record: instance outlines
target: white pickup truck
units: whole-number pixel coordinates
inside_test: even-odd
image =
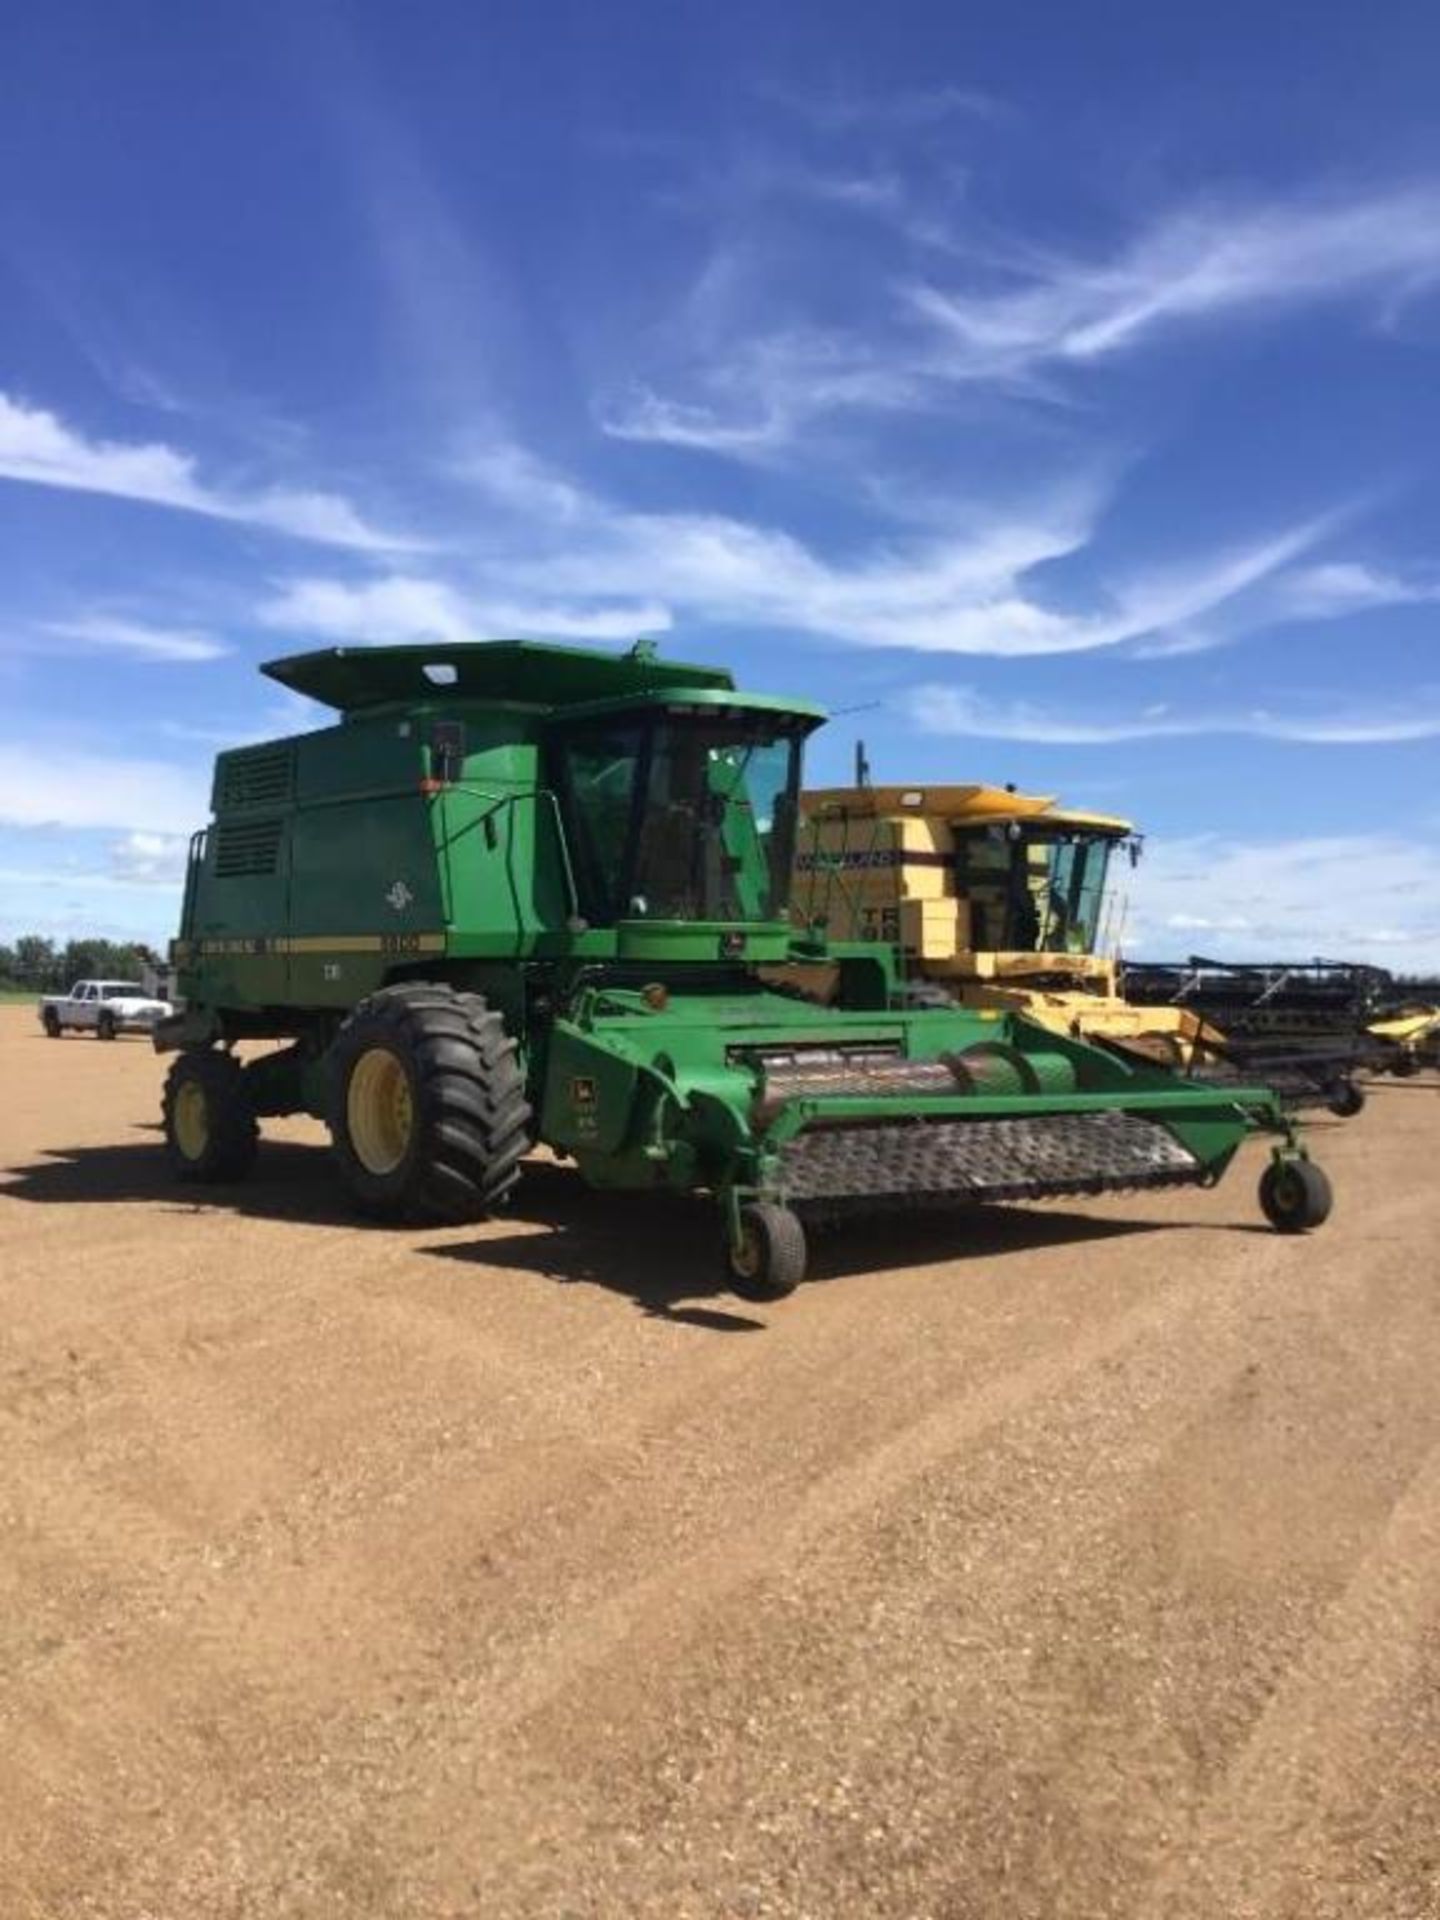
[[[83,980],[75,984],[67,995],[44,996],[39,1005],[39,1017],[47,1035],[58,1039],[66,1030],[91,1031],[101,1040],[113,1040],[120,1032],[135,1031],[150,1033],[157,1022],[173,1012],[171,1003],[147,995],[142,987],[133,983],[102,980]]]

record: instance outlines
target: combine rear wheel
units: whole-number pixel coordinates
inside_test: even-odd
[[[513,1190],[528,1143],[531,1115],[514,1041],[507,1036],[501,1018],[478,996],[459,993],[447,984],[419,983],[385,989],[358,1004],[331,1049],[329,1126],[345,1183],[358,1207],[375,1216],[451,1223],[478,1219],[501,1204]]]
[[[775,1301],[789,1295],[803,1279],[808,1259],[804,1229],[797,1215],[787,1208],[769,1203],[754,1203],[741,1208],[738,1241],[728,1248],[727,1269],[731,1289],[740,1297],[757,1302]]]
[[[230,1054],[212,1050],[180,1052],[167,1074],[162,1104],[165,1141],[172,1168],[183,1181],[222,1182],[237,1180],[249,1172],[258,1144],[258,1125],[244,1088],[241,1065]]]
[[[1320,1168],[1308,1160],[1295,1159],[1271,1162],[1260,1181],[1259,1196],[1262,1209],[1273,1227],[1283,1233],[1302,1233],[1320,1225],[1327,1219],[1332,1207],[1332,1192],[1328,1179]]]

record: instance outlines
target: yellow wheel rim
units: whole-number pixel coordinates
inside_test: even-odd
[[[408,1078],[399,1058],[384,1047],[375,1047],[360,1056],[351,1072],[347,1094],[347,1123],[352,1149],[367,1171],[379,1177],[391,1173],[403,1162],[410,1148],[414,1129],[414,1111]]]
[[[209,1143],[210,1133],[208,1103],[203,1086],[197,1080],[187,1079],[177,1090],[172,1110],[173,1130],[176,1144],[186,1160],[200,1161]]]

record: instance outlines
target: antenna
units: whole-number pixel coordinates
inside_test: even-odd
[[[867,788],[871,783],[871,771],[863,740],[857,738],[855,749],[855,783],[858,787]]]

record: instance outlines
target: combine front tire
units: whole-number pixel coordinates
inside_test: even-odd
[[[783,1298],[793,1291],[804,1277],[807,1263],[807,1247],[802,1223],[790,1209],[770,1203],[754,1203],[742,1207],[739,1218],[739,1239],[728,1248],[727,1268],[730,1286],[737,1295],[752,1302],[768,1302]]]
[[[446,984],[421,983],[384,989],[360,1003],[342,1029],[331,1052],[330,1129],[343,1177],[356,1206],[374,1216],[449,1223],[477,1220],[501,1204],[514,1188],[528,1143],[531,1115],[514,1041],[507,1036],[501,1018],[478,996],[459,993]]]
[[[242,1178],[252,1166],[258,1143],[258,1124],[244,1088],[241,1064],[230,1054],[213,1050],[192,1050],[179,1053],[166,1078],[162,1107],[166,1148],[174,1171],[183,1181],[226,1182]]]
[[[1303,1233],[1321,1225],[1328,1218],[1332,1205],[1332,1192],[1328,1179],[1320,1168],[1307,1159],[1272,1161],[1261,1178],[1259,1196],[1262,1209],[1272,1226],[1279,1232],[1291,1234]]]

